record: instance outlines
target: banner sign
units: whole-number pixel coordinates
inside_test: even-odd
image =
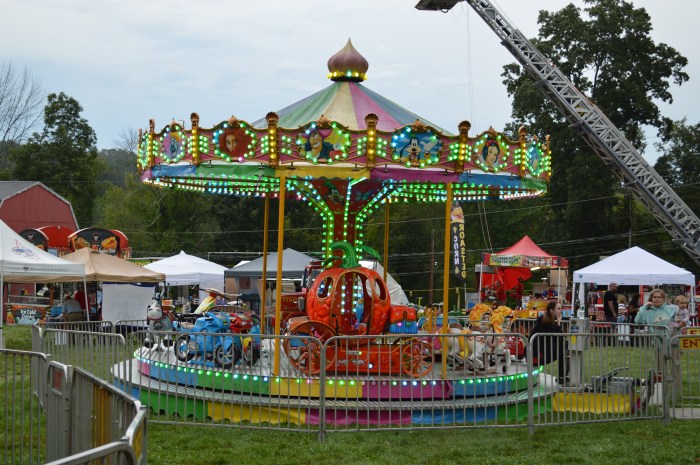
[[[28,241],[33,245],[42,250],[46,251],[48,248],[48,237],[41,231],[36,229],[30,228],[31,229],[26,229],[20,232],[19,235]]]
[[[46,307],[33,306],[29,305],[12,305],[6,315],[6,324],[30,325],[34,325],[44,321],[46,314]]]
[[[460,279],[465,282],[467,275],[466,252],[464,218],[463,211],[459,202],[453,202],[450,217],[451,240],[452,250],[452,272]]]
[[[543,257],[520,255],[503,255],[491,254],[488,264],[494,266],[505,266],[528,267],[535,267],[550,268],[560,266],[556,257]]]
[[[111,255],[119,255],[119,241],[113,231],[100,228],[85,228],[74,233],[69,236],[70,244],[74,251],[84,248],[90,248],[99,252]]]

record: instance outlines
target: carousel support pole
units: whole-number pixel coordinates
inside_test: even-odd
[[[451,208],[453,200],[453,195],[452,186],[450,182],[446,183],[447,192],[445,216],[444,248],[443,267],[443,311],[442,330],[443,334],[448,334],[449,295],[450,259],[450,247],[451,245],[450,238]],[[447,380],[447,359],[446,354],[447,342],[447,338],[443,338],[442,345],[442,378]]]
[[[385,203],[385,207],[384,224],[385,227],[384,232],[384,243],[383,266],[384,270],[383,275],[384,282],[386,283],[387,279],[388,271],[387,272],[388,264],[388,252],[389,230],[389,214],[390,212],[389,207],[389,203],[388,198]]]
[[[479,281],[479,286],[477,290],[478,292],[478,299],[479,303],[482,303],[482,299],[481,297],[482,293],[483,279],[483,265],[484,267],[483,260],[482,260],[480,264]]]
[[[278,238],[277,251],[278,257],[277,264],[276,287],[275,324],[275,335],[279,336],[281,328],[281,313],[282,291],[282,268],[284,240],[284,218],[285,208],[286,186],[286,176],[282,175],[280,179],[278,219]],[[275,342],[274,361],[273,372],[275,376],[279,376],[280,370],[280,352],[281,348],[280,339],[276,337]]]
[[[269,197],[266,195],[264,203],[264,225],[263,248],[263,256],[262,277],[264,284],[262,287],[260,318],[261,333],[265,334],[266,326],[266,313],[267,267],[268,245],[269,221]]]
[[[557,301],[563,305],[564,301],[564,300],[560,292],[560,287],[561,267],[557,267]]]
[[[90,308],[88,300],[88,293],[87,282],[85,277],[83,277],[83,293],[85,309],[86,313],[85,318],[86,316],[86,321],[90,322]]]

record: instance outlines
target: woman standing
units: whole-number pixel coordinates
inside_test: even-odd
[[[677,308],[676,306],[666,303],[666,295],[664,291],[660,289],[656,289],[650,293],[650,301],[641,307],[634,321],[637,324],[663,326],[669,327],[674,318]]]
[[[564,337],[558,335],[563,333],[561,326],[562,312],[562,308],[560,303],[556,301],[552,301],[547,304],[545,311],[537,321],[530,334],[530,338],[539,333],[552,333],[557,335],[540,336],[535,338],[532,344],[533,358],[537,358],[537,365],[546,365],[556,360],[558,363],[558,380],[559,384],[565,383],[565,378],[568,373],[568,365],[566,362],[566,345]]]

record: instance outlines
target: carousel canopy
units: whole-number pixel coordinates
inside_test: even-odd
[[[142,134],[138,154],[138,163],[143,181],[167,187],[175,187],[217,194],[249,196],[275,196],[279,191],[279,179],[283,176],[290,181],[288,197],[333,196],[338,186],[314,186],[313,192],[304,192],[307,179],[341,179],[355,184],[361,181],[367,188],[353,187],[359,197],[373,196],[382,201],[445,201],[445,184],[452,183],[454,200],[508,199],[539,195],[545,192],[551,170],[549,142],[527,135],[523,128],[514,141],[492,128],[474,136],[468,135],[472,125],[465,121],[459,124],[454,135],[363,86],[368,62],[349,43],[328,62],[331,86],[283,109],[251,124],[233,117],[211,128],[199,128],[199,116],[193,112],[189,130],[174,121],[157,133],[152,119],[149,132]],[[347,191],[338,194],[345,198]]]
[[[328,254],[330,243],[341,240],[354,244],[362,244],[362,229],[365,219],[385,203],[428,202],[502,200],[539,196],[545,192],[551,171],[549,140],[528,135],[523,127],[514,140],[491,128],[472,136],[470,123],[462,121],[452,135],[362,86],[368,67],[367,61],[348,43],[345,48],[328,61],[329,77],[334,83],[326,89],[251,124],[233,117],[211,128],[199,127],[199,115],[192,113],[190,130],[174,121],[157,133],[152,119],[149,131],[140,137],[137,163],[142,181],[159,186],[222,195],[275,198],[283,192],[286,198],[303,200],[323,218],[326,226],[324,249]]]

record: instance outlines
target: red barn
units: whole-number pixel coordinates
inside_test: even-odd
[[[0,218],[12,229],[17,232],[30,228],[39,228],[45,226],[58,226],[67,228],[73,231],[79,229],[71,203],[38,181],[0,181]]]

